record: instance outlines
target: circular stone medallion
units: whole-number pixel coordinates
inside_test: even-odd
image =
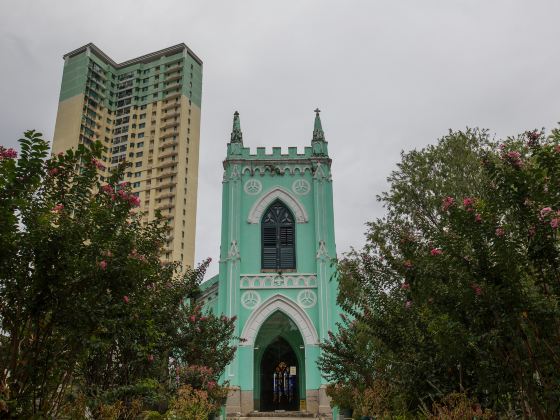
[[[307,195],[311,189],[310,185],[308,181],[304,179],[297,179],[293,182],[292,187],[292,191],[297,194],[300,195]]]
[[[255,179],[249,179],[244,185],[244,190],[247,194],[251,195],[255,195],[260,193],[262,189],[262,184],[259,180]]]
[[[241,302],[244,308],[248,309],[252,309],[256,307],[260,304],[261,300],[260,294],[258,292],[254,291],[250,290],[252,291],[247,291],[242,294],[241,297]]]
[[[309,308],[314,307],[317,301],[317,296],[315,292],[312,290],[307,289],[300,291],[297,296],[297,300],[300,306],[304,308]]]

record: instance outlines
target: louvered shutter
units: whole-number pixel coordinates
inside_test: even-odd
[[[291,226],[281,226],[279,230],[280,248],[279,246],[280,256],[280,268],[285,269],[290,269],[295,268],[294,235],[294,229],[293,225]]]
[[[277,201],[270,206],[262,220],[262,268],[279,270],[284,269],[295,269],[295,228],[293,215],[281,202]]]
[[[266,269],[275,269],[277,266],[277,229],[276,225],[268,226],[264,225],[262,233],[262,267]]]

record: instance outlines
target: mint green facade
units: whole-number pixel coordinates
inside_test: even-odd
[[[235,360],[226,369],[225,378],[235,390],[228,399],[226,412],[245,414],[254,410],[268,411],[265,403],[269,378],[263,360],[275,350],[271,346],[282,346],[293,351],[292,363],[295,368],[299,402],[294,409],[317,413],[330,414],[331,410],[325,391],[325,384],[316,365],[320,350],[318,345],[333,329],[341,311],[336,304],[337,284],[331,260],[336,254],[334,228],[331,162],[317,109],[311,146],[305,147],[304,153],[298,155],[296,147],[290,147],[287,154],[281,154],[281,147],[275,147],[270,155],[259,147],[254,155],[243,143],[238,112],[234,117],[234,125],[224,164],[220,261],[219,275],[204,284],[203,303],[215,313],[238,317],[236,334],[246,340],[239,345]],[[261,222],[269,206],[279,201],[289,209],[295,221],[295,269],[275,270],[261,268]]]

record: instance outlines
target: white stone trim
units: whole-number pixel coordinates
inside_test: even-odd
[[[288,273],[280,275],[277,273],[263,273],[259,274],[240,274],[240,289],[256,289],[279,288],[317,288],[317,274],[313,273]]]
[[[277,294],[264,301],[251,315],[246,322],[241,337],[244,341],[239,345],[246,346],[254,346],[257,335],[263,323],[276,311],[281,311],[291,319],[298,327],[304,342],[308,345],[315,345],[319,344],[319,340],[317,332],[311,320],[304,310],[292,300],[282,295]]]
[[[305,223],[309,221],[308,216],[304,206],[300,202],[297,197],[287,190],[281,187],[275,187],[262,196],[255,202],[250,211],[248,217],[248,223],[255,224],[259,224],[262,216],[264,212],[272,202],[278,199],[288,206],[294,215],[297,223]]]

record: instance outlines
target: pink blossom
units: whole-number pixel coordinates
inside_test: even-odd
[[[523,164],[522,159],[521,161],[521,156],[520,152],[516,151],[510,151],[505,154],[505,158],[514,166],[518,167],[518,168],[522,166]]]
[[[477,213],[475,216],[475,221],[479,223],[482,221],[482,217],[481,215]]]
[[[121,198],[126,199],[128,198],[128,196],[126,192],[127,191],[120,189],[117,193]]]
[[[54,176],[58,174],[59,173],[59,169],[55,167],[56,168],[51,168],[48,172],[48,173],[50,176]]]
[[[98,263],[99,266],[102,270],[106,270],[107,264],[108,263],[104,260],[103,260]]]
[[[556,145],[554,148],[555,152],[560,153],[560,145]]]
[[[105,186],[104,184],[101,188],[102,191],[108,194],[112,194],[113,193],[113,189],[111,185],[107,184]]]
[[[502,151],[506,146],[504,143],[501,143],[499,146],[499,147]]]
[[[409,260],[405,260],[403,264],[405,268],[412,268],[413,265],[411,261]]]
[[[550,224],[553,229],[557,229],[559,227],[560,223],[560,219],[558,218],[553,218],[550,222]]]
[[[0,146],[0,161],[6,159],[13,159],[17,157],[17,152],[12,148],[7,148],[7,149],[2,146]]]
[[[449,196],[448,196],[443,199],[443,204],[442,206],[443,210],[447,211],[454,203],[454,198]]]
[[[128,304],[130,299],[128,299],[130,298],[126,295],[123,296],[123,301]]]
[[[134,207],[138,207],[140,205],[140,201],[139,197],[138,197],[134,195],[130,195],[128,198],[129,203]]]
[[[430,252],[432,256],[436,256],[444,254],[443,253],[443,251],[441,249],[437,248],[432,248]]]
[[[528,230],[528,233],[529,237],[534,237],[536,233],[536,229],[535,226],[530,226]]]
[[[467,208],[471,207],[474,203],[474,199],[469,197],[467,197],[463,199],[463,205],[466,209]]]
[[[194,323],[196,321],[196,317],[195,315],[191,315],[189,319],[190,319],[190,321]]]
[[[408,300],[405,302],[405,306],[408,310],[409,309],[411,308],[413,303],[411,302],[413,301]]]
[[[405,282],[401,284],[400,288],[404,290],[409,290],[410,288],[410,284],[406,282]]]
[[[119,182],[119,186],[123,187],[123,188],[129,185],[129,182],[128,181],[124,181],[120,183]]]
[[[54,206],[52,210],[53,213],[57,213],[61,212],[64,208],[64,205],[62,204],[58,204]]]
[[[539,139],[541,134],[539,131],[535,130],[526,133],[528,137],[531,141],[535,141]]]
[[[105,169],[105,167],[98,159],[94,158],[93,157],[91,161],[94,166],[96,166],[97,169],[101,170]]]
[[[480,296],[482,293],[482,289],[479,284],[474,283],[470,286],[473,291],[474,291],[475,295]]]
[[[509,151],[511,152],[507,152],[506,156],[511,159],[519,159],[521,155],[520,152],[516,151]]]
[[[150,363],[154,361],[154,356],[153,354],[149,354],[147,357],[148,362],[150,362]]]
[[[546,207],[540,210],[540,214],[541,218],[543,218],[547,216],[551,211],[552,213],[552,208],[550,207]]]
[[[495,231],[496,236],[501,237],[503,237],[505,235],[505,231],[502,227],[498,227]]]

